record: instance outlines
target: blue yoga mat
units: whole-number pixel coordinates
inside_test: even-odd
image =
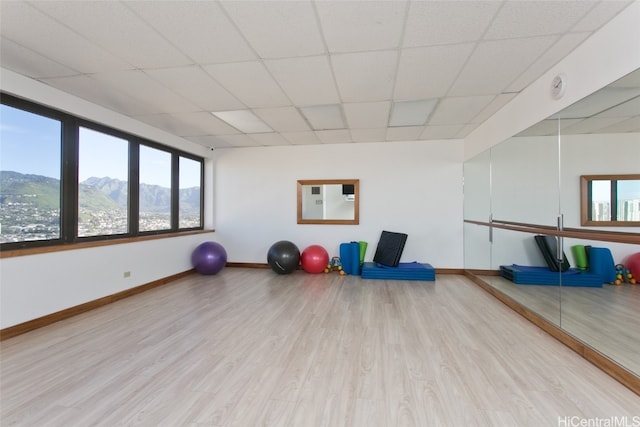
[[[392,267],[372,262],[364,262],[362,269],[362,278],[369,279],[384,279],[407,280],[412,280],[435,281],[435,270],[430,264],[414,262],[408,263],[399,263],[397,267]]]
[[[514,264],[509,266],[500,266],[500,272],[503,277],[517,284],[526,285],[533,285],[560,286],[558,285],[573,287],[602,287],[604,282],[600,275],[571,268],[563,273],[551,271],[548,267],[534,266],[523,266]]]

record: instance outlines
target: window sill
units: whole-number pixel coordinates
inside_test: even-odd
[[[0,251],[0,259],[22,256],[81,249],[122,244],[132,243],[150,240],[155,240],[201,234],[215,232],[215,229],[205,229],[203,230],[187,231],[181,232],[162,234],[134,237],[96,241],[50,246],[7,250],[5,251]]]

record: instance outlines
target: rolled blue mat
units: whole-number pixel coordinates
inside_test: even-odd
[[[589,262],[589,271],[592,273],[597,274],[602,278],[603,282],[611,283],[616,280],[616,275],[615,264],[611,252],[608,248],[603,248],[591,247],[589,253],[590,257]]]
[[[360,251],[358,242],[351,242],[347,243],[340,243],[340,255],[343,268],[346,274],[356,275],[360,275],[360,258],[359,253]]]

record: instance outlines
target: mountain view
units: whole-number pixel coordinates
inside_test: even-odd
[[[60,180],[43,176],[9,171],[0,171],[0,242],[49,239],[59,237],[60,217]],[[127,212],[128,186],[126,181],[104,177],[91,177],[79,184],[79,213],[78,236],[88,236],[102,234],[118,234],[127,232]],[[169,228],[170,196],[170,189],[156,185],[140,184],[140,231]],[[180,227],[194,227],[200,225],[200,190],[198,186],[179,190]]]

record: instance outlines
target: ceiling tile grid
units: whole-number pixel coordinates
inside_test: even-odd
[[[255,60],[259,59],[257,54],[227,15],[219,3],[212,1],[205,1],[189,2],[188,8],[184,2],[172,1],[126,1],[126,5],[135,12],[138,16],[179,49],[196,64],[211,64]],[[188,25],[179,25],[186,22]]]
[[[210,0],[191,2],[168,0],[160,2],[130,1],[79,2],[70,0],[44,1],[0,1],[0,66],[210,148],[448,139],[464,137],[626,7],[631,1],[584,0],[534,1],[506,0],[446,1],[371,0],[367,1],[315,0],[226,1]],[[259,133],[244,132],[222,118],[242,114],[258,122]],[[603,126],[631,126],[633,117],[618,121],[600,119]]]

